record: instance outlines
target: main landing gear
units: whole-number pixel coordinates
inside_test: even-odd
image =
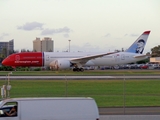
[[[74,73],[75,71],[79,72],[83,72],[85,70],[82,68],[73,68]]]

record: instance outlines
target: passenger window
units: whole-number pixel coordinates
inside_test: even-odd
[[[18,103],[16,102],[10,102],[6,103],[6,104],[1,107],[3,108],[0,108],[0,117],[16,117],[18,114]]]

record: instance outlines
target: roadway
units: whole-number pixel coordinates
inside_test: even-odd
[[[160,115],[100,115],[100,120],[160,120]]]
[[[43,79],[48,80],[87,80],[85,79],[90,80],[97,80],[95,79],[101,80],[99,79],[104,80],[111,79],[115,80],[120,79],[160,79],[160,75],[152,76],[154,75],[144,76],[16,76],[10,75],[9,78],[13,80],[45,80]],[[7,76],[0,76],[0,80],[4,80],[5,79],[9,77]]]
[[[160,107],[118,107],[112,108],[109,107],[105,108],[99,108],[99,111],[100,115],[160,115]]]

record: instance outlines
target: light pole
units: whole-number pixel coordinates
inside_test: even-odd
[[[125,76],[124,74],[123,87],[123,100],[124,104],[123,102],[124,115],[125,115],[125,111],[126,101],[126,97],[125,93],[126,89]]]
[[[11,72],[9,73],[8,74],[8,79],[7,90],[8,94],[7,96],[9,99],[10,94],[9,96],[9,92],[11,88],[9,76],[10,75],[13,73]]]
[[[70,51],[70,41],[72,40],[68,40],[69,42],[69,53]]]

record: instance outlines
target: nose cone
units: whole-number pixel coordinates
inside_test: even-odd
[[[5,58],[2,62],[2,66],[3,65],[7,66],[8,64],[7,60]]]
[[[7,66],[12,66],[12,62],[8,56],[7,58],[6,58],[2,61],[2,65]]]
[[[7,66],[12,66],[10,67],[14,66],[15,62],[14,63],[15,59],[15,55],[13,54],[11,55],[10,55],[7,57],[2,61],[2,65]]]

